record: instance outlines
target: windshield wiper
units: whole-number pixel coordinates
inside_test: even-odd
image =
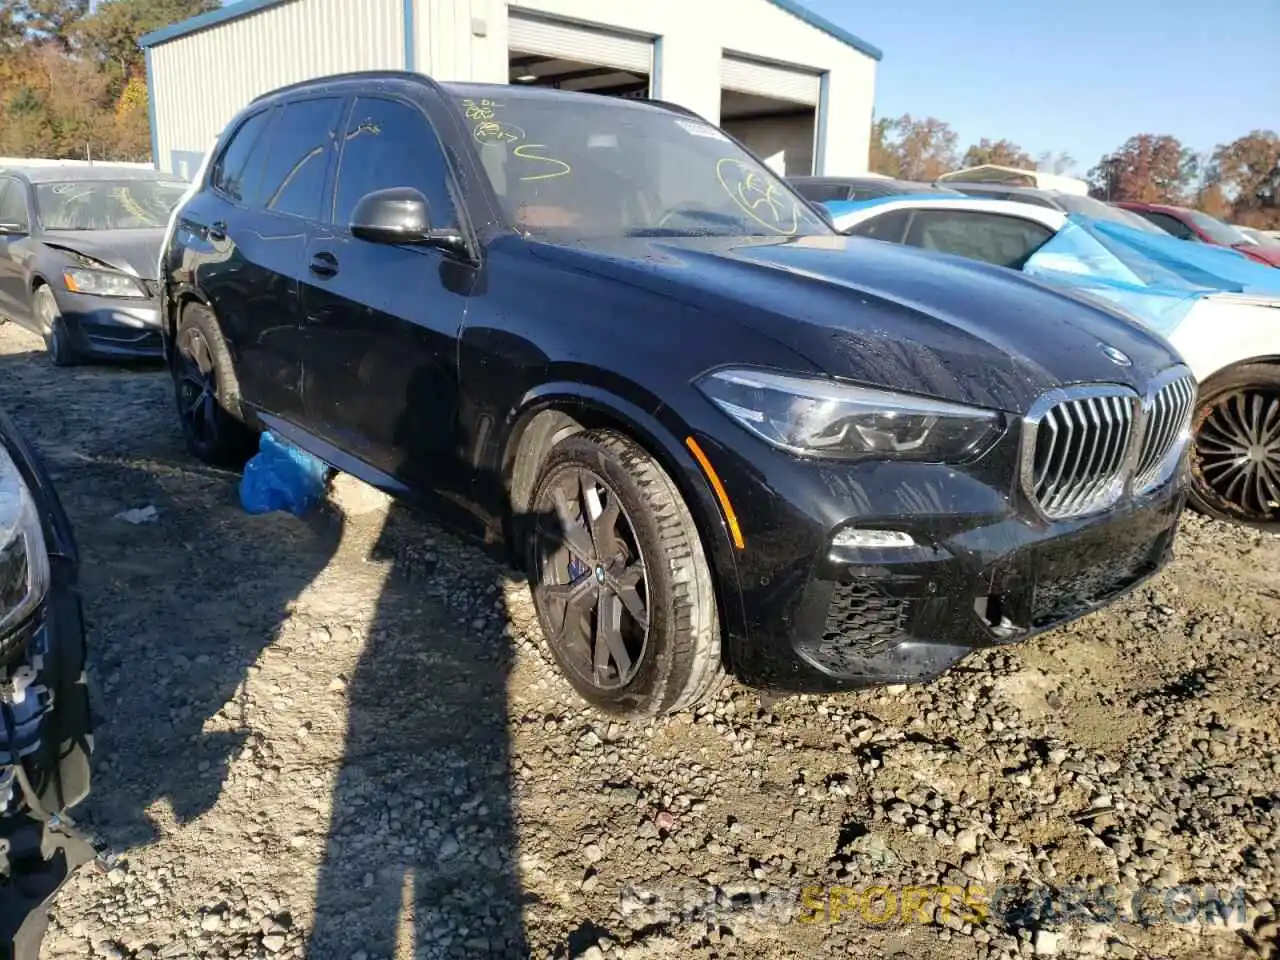
[[[723,231],[692,228],[650,227],[629,230],[625,235],[629,237],[687,237],[728,236],[734,235]]]

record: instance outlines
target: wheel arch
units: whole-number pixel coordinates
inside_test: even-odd
[[[575,433],[602,427],[617,430],[639,445],[668,473],[688,507],[708,562],[726,641],[722,649],[727,659],[732,650],[731,637],[745,635],[745,616],[733,542],[710,483],[680,438],[693,431],[680,432],[678,423],[668,424],[629,401],[606,390],[579,383],[550,383],[529,392],[509,417],[501,448],[501,472],[510,514],[515,519],[527,512],[540,468],[556,442]]]
[[[171,363],[173,346],[176,336],[178,321],[188,304],[197,303],[211,310],[213,310],[207,298],[195,288],[184,285],[175,291],[164,295],[162,310],[162,341],[166,363]]]
[[[1280,367],[1280,353],[1245,357],[1231,362],[1205,375],[1200,382],[1201,387],[1223,377],[1231,375],[1241,368],[1252,366],[1263,366]]]

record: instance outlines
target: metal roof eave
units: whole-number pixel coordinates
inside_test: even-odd
[[[140,48],[147,49],[184,36],[285,3],[290,0],[239,0],[239,1],[146,34],[138,40]],[[883,52],[878,48],[812,11],[795,0],[767,0],[773,5],[795,16],[804,22],[877,61],[883,60]]]

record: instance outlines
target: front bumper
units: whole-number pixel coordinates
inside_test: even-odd
[[[21,629],[0,641],[8,677],[6,694],[0,701],[0,956],[36,959],[47,924],[49,902],[78,866],[97,857],[97,849],[67,820],[65,811],[82,801],[89,792],[92,739],[87,687],[84,674],[85,639],[82,615],[71,564],[64,558],[53,558],[51,590],[45,603]],[[24,776],[16,776],[19,764]]]
[[[737,555],[745,632],[729,636],[730,667],[747,684],[788,691],[822,692],[882,684],[922,682],[935,678],[976,649],[1020,641],[1089,613],[1124,594],[1159,571],[1168,562],[1185,498],[1186,459],[1164,486],[1094,516],[1046,522],[1024,507],[1012,487],[1013,461],[998,455],[967,471],[940,465],[874,464],[835,466],[778,457],[769,473],[734,467],[742,462],[722,447],[712,461],[725,464],[725,478],[742,522],[747,547]],[[907,533],[914,545],[873,548],[832,547],[833,536],[845,527]]]
[[[87,358],[114,359],[154,359],[163,357],[161,331],[161,314],[158,300],[128,300],[120,298],[108,298],[63,292],[58,298],[58,305],[74,350],[78,354]]]

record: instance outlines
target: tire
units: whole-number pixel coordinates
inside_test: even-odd
[[[33,309],[36,316],[46,330],[44,334],[47,352],[54,366],[67,367],[75,365],[79,359],[73,348],[65,319],[61,314],[53,294],[48,286],[42,284],[35,289],[33,296]]]
[[[1200,388],[1192,424],[1193,447],[1190,466],[1191,479],[1189,498],[1195,509],[1217,519],[1266,524],[1280,523],[1280,367],[1261,364],[1247,364],[1231,368],[1207,380]]]
[[[183,311],[176,330],[171,372],[175,388],[175,398],[187,448],[197,458],[210,465],[240,469],[253,454],[256,446],[256,433],[243,422],[231,358],[213,314],[203,304],[191,303]]]
[[[542,466],[531,500],[527,549],[534,603],[548,651],[563,675],[583,699],[602,712],[630,720],[681,711],[715,694],[726,678],[721,653],[720,622],[710,569],[693,519],[675,484],[657,462],[628,437],[611,430],[595,430],[572,435],[553,447]],[[602,621],[613,617],[612,637],[625,645],[625,665],[607,642],[608,662],[601,666]],[[590,486],[602,511],[596,525],[581,522]],[[643,626],[622,597],[639,594],[645,613]],[[596,552],[594,574],[581,556],[588,542]],[[595,591],[596,601],[561,599]],[[575,486],[583,492],[575,505],[568,497]],[[576,630],[570,623],[570,613],[576,613]],[[578,544],[577,554],[566,544]]]

